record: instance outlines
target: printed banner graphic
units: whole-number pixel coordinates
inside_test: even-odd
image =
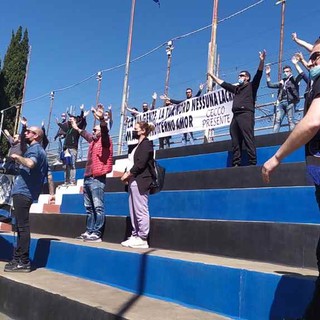
[[[135,123],[141,121],[146,121],[154,124],[155,130],[149,135],[149,139],[152,140],[167,136],[171,136],[188,132],[202,131],[207,129],[211,129],[228,126],[230,125],[233,115],[231,110],[232,108],[233,94],[223,89],[219,89],[219,90],[211,92],[199,97],[188,99],[177,105],[172,105],[159,108],[138,114],[135,118],[128,118],[127,121],[126,140],[128,144],[132,144],[137,143],[137,140],[132,139],[132,133]]]

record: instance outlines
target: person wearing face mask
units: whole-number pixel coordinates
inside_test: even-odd
[[[294,129],[295,125],[294,120],[294,112],[296,105],[299,101],[299,84],[304,75],[301,71],[296,78],[292,75],[292,70],[290,66],[284,66],[283,71],[282,80],[278,82],[274,83],[271,82],[270,74],[271,70],[270,65],[266,65],[266,70],[267,86],[270,88],[278,88],[278,95],[277,100],[275,106],[275,121],[273,130],[275,134],[280,131],[280,127],[285,114],[287,115],[290,132]]]
[[[133,135],[134,138],[138,139],[138,143],[128,156],[128,165],[126,171],[121,178],[121,181],[128,184],[130,217],[133,230],[131,236],[126,240],[121,243],[122,246],[134,248],[148,248],[149,246],[147,240],[149,234],[150,224],[150,218],[148,204],[149,190],[153,181],[150,169],[150,164],[153,159],[153,142],[147,139],[150,132],[154,131],[154,126],[143,121],[136,123],[134,128]]]
[[[105,221],[104,190],[106,183],[106,174],[112,172],[113,158],[113,148],[112,141],[109,135],[108,127],[104,117],[104,110],[102,106],[100,106],[96,109],[92,109],[93,115],[101,123],[95,126],[92,134],[79,128],[75,119],[71,118],[71,122],[72,128],[78,132],[83,138],[89,142],[87,161],[85,169],[83,190],[84,198],[84,204],[87,214],[86,231],[77,238],[89,242],[101,242],[101,239]]]
[[[318,206],[320,208],[320,135],[320,39],[317,39],[310,53],[308,65],[310,82],[309,82],[305,98],[305,115],[297,125],[283,144],[270,159],[265,162],[262,168],[262,178],[265,183],[270,183],[270,176],[280,164],[283,159],[305,144],[306,166],[308,173],[311,177],[315,186],[315,195]],[[303,318],[306,319],[320,319],[320,307],[319,303],[320,289],[320,239],[316,251],[317,262],[319,271],[319,276],[317,281],[313,299],[308,308]]]
[[[176,105],[181,103],[187,99],[191,99],[193,96],[193,90],[190,88],[186,88],[186,99],[182,100],[178,100],[174,99],[171,98],[166,95],[162,95],[160,98],[163,100],[165,100],[166,104],[171,104]],[[192,144],[194,144],[194,139],[193,132],[188,132],[190,133],[183,133],[183,137],[182,140],[185,145],[187,145],[188,139],[188,134],[189,136],[191,145]],[[204,87],[204,84],[201,83],[199,86],[199,89],[197,93],[194,97],[199,97],[201,94]]]
[[[213,80],[215,82],[228,91],[234,93],[234,98],[232,107],[233,117],[230,127],[230,132],[232,143],[233,155],[232,162],[232,166],[241,166],[242,148],[243,141],[247,150],[249,161],[249,165],[256,165],[257,161],[254,137],[254,115],[257,92],[261,81],[266,53],[265,50],[259,53],[259,58],[260,60],[258,69],[252,81],[250,73],[247,71],[240,71],[238,78],[238,84],[235,85],[225,82],[209,72],[208,74]]]
[[[43,132],[39,127],[32,126],[27,128],[24,134],[26,143],[29,145],[25,153],[21,155],[14,153],[9,156],[19,165],[19,173],[15,180],[11,191],[11,195],[13,200],[13,215],[17,229],[17,243],[14,251],[13,258],[10,262],[5,265],[4,270],[6,272],[31,272],[31,267],[29,254],[30,246],[30,231],[29,210],[33,201],[37,200],[41,192],[45,178],[48,172],[48,163],[46,154],[41,144],[43,137]]]

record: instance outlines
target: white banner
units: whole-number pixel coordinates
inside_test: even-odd
[[[172,105],[148,111],[137,115],[136,118],[128,118],[127,122],[126,137],[127,144],[137,143],[137,140],[132,140],[132,133],[135,123],[141,121],[146,121],[154,124],[155,130],[147,137],[151,140],[157,139],[161,137],[171,136],[188,132],[200,131],[227,126],[229,126],[233,117],[232,108],[233,94],[223,89],[219,89],[219,90],[211,92],[199,97],[188,99],[177,105]]]

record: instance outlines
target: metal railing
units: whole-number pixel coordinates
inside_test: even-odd
[[[266,103],[257,105],[255,110],[255,135],[269,134],[273,133],[274,118],[275,116],[274,107],[275,103],[273,102]],[[211,130],[212,135],[207,142],[230,140],[229,126],[218,128]],[[79,143],[78,161],[82,161],[87,160],[88,144],[83,138]],[[59,160],[58,147],[50,147],[54,143],[50,143],[47,153],[50,165],[56,162]],[[170,143],[171,147],[176,147],[185,146],[185,143],[183,139],[183,134],[179,134],[171,137]],[[200,144],[205,143],[204,131],[196,131],[198,132],[193,132],[194,140],[193,144]],[[298,123],[301,119],[303,115],[303,111],[302,102],[304,98],[301,96],[301,100],[295,111],[295,123]],[[110,137],[113,141],[114,155],[116,155],[118,150],[118,134]],[[282,123],[280,131],[288,131],[288,124],[286,116],[285,116]],[[122,142],[122,154],[127,154],[127,146],[126,142]],[[154,142],[155,149],[159,149],[159,144],[157,138]],[[187,145],[191,145],[191,141],[187,141]],[[125,141],[124,136],[122,141]]]

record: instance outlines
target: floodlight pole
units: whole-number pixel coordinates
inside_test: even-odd
[[[51,91],[50,94],[50,104],[49,113],[48,122],[46,134],[48,138],[49,137],[49,133],[51,118],[53,108],[54,98],[55,95],[54,91]]]
[[[166,52],[167,54],[167,70],[166,74],[165,87],[164,93],[167,97],[169,88],[169,83],[171,67],[172,56],[172,52],[174,48],[173,45],[173,41],[171,40],[167,42]],[[165,100],[164,103],[165,105]]]
[[[285,16],[285,14],[286,0],[279,0],[280,1],[276,2],[276,5],[281,4],[281,18],[280,37],[279,58],[278,59],[278,80],[280,81],[282,78],[282,67],[283,49],[284,30]]]
[[[123,87],[123,91],[121,107],[120,120],[120,125],[118,143],[118,152],[117,150],[118,155],[121,155],[122,151],[122,145],[123,133],[125,117],[127,100],[128,82],[129,75],[130,61],[131,52],[132,38],[133,30],[134,18],[135,6],[136,0],[132,0],[131,11],[129,30],[126,61],[125,69],[125,73]]]
[[[218,13],[218,0],[214,0],[213,5],[212,25],[211,40],[209,46],[208,67],[208,72],[212,73],[213,75],[215,72],[215,65],[216,45],[216,35],[217,31]],[[207,77],[207,89],[208,91],[212,91],[213,85],[213,81],[211,77]]]
[[[96,107],[98,106],[100,99],[101,87],[102,77],[102,73],[100,70],[98,73],[97,71],[97,75],[96,78],[98,82],[96,97]],[[95,127],[96,123],[96,118],[94,118],[94,122],[93,127]]]

